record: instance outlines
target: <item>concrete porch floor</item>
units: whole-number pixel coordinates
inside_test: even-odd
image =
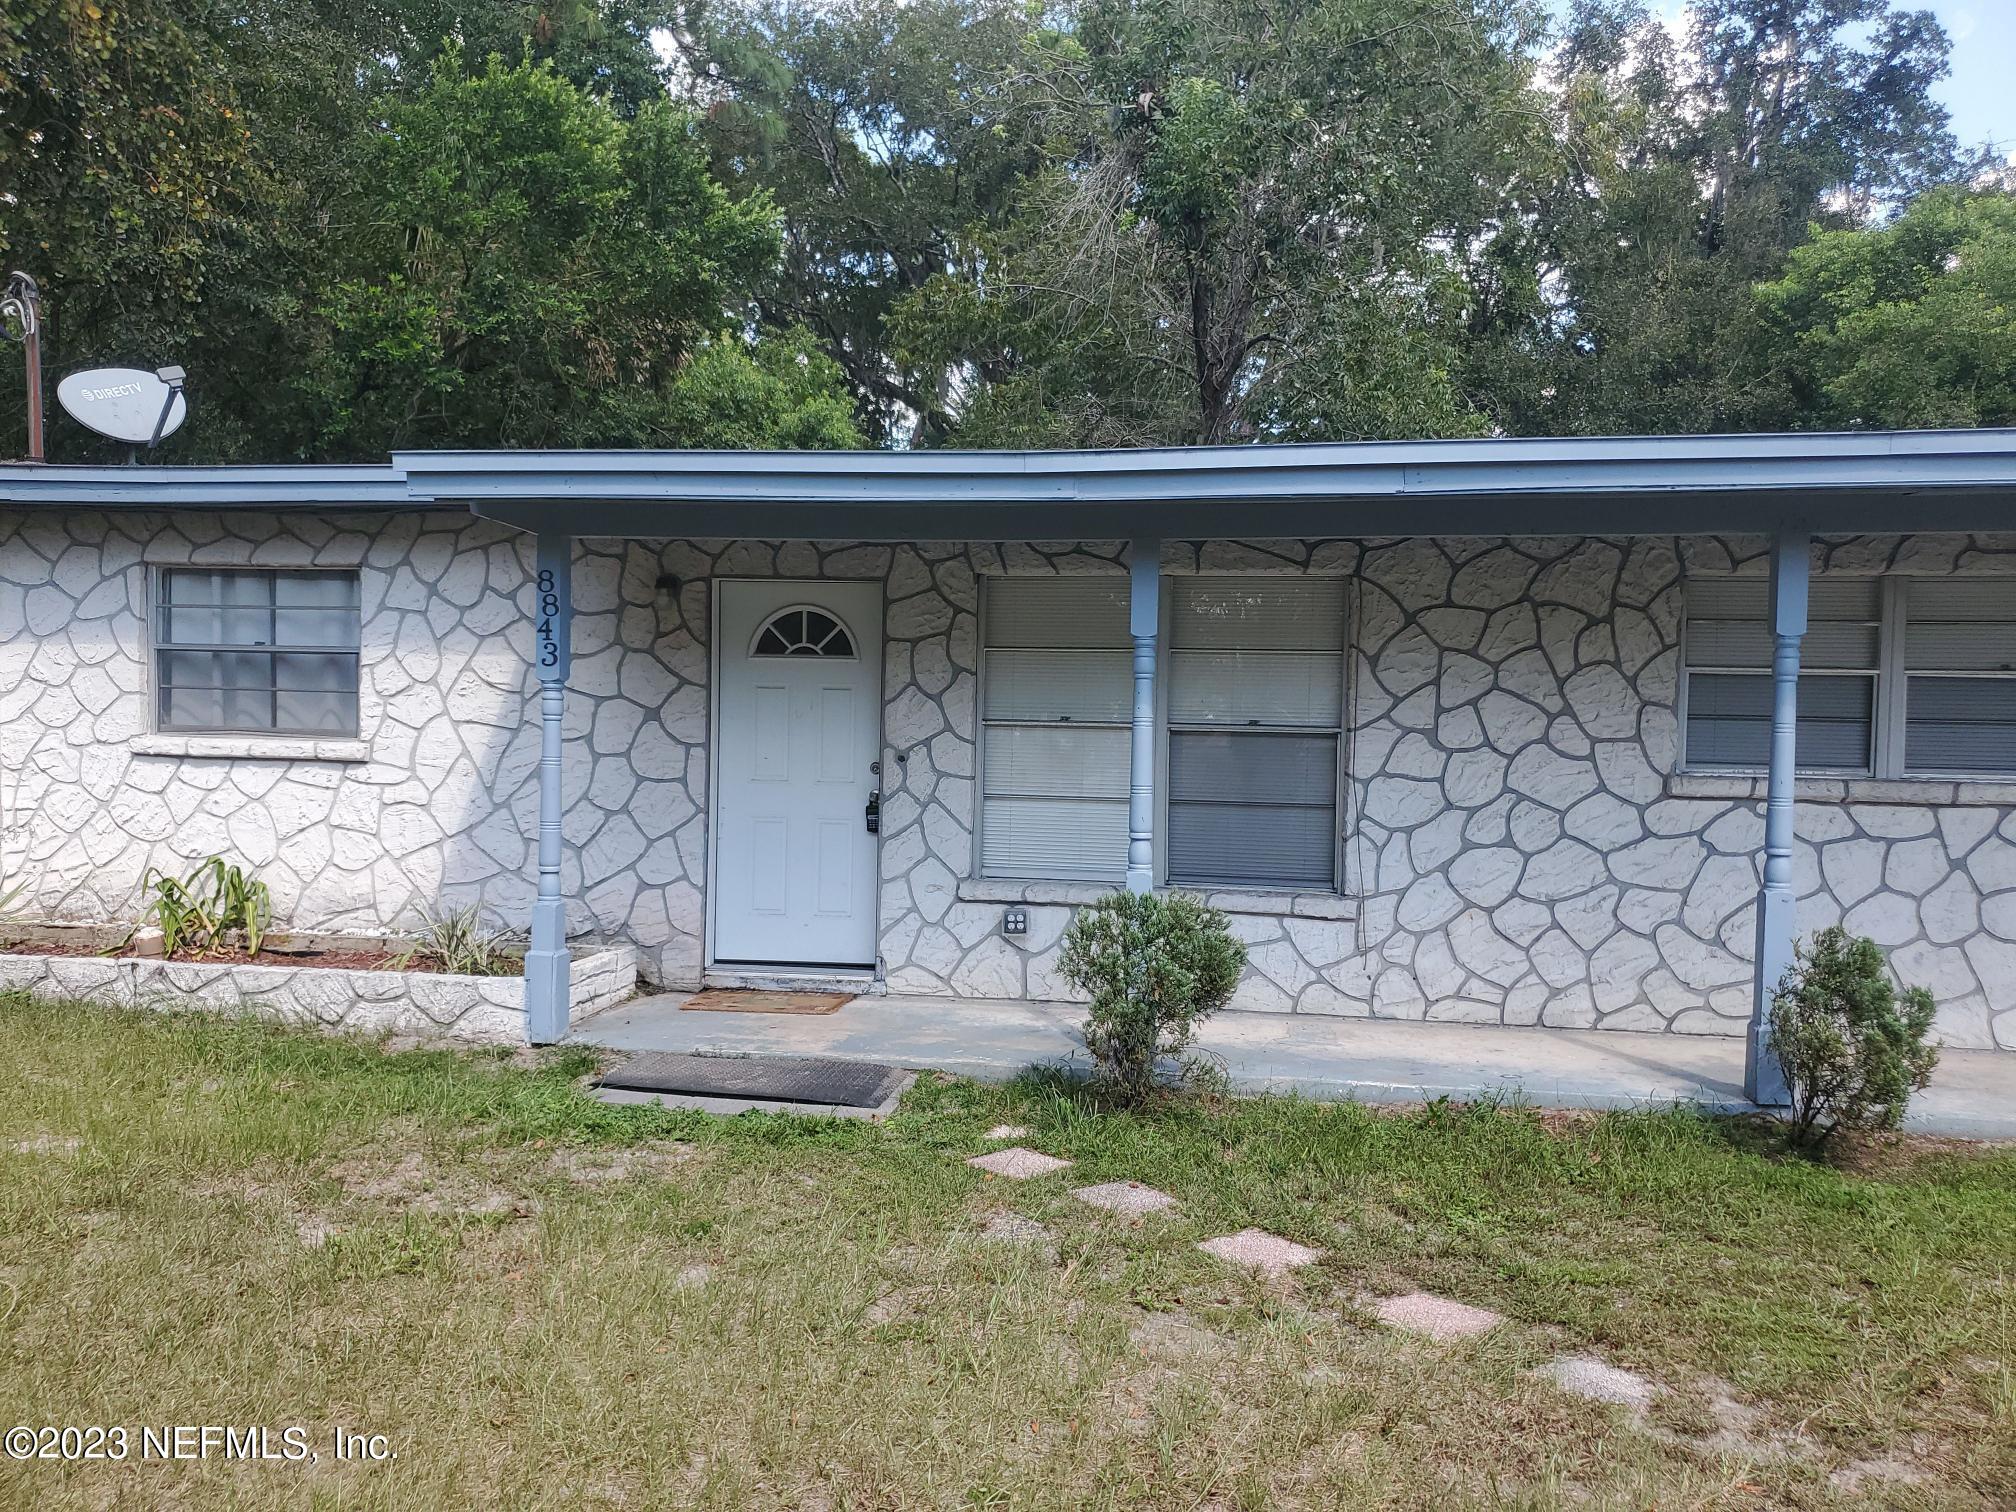
[[[1689,1102],[1720,1110],[1742,1110],[1743,1042],[1734,1038],[1226,1012],[1206,1022],[1197,1048],[1220,1057],[1236,1091],[1293,1091],[1312,1097],[1392,1103],[1516,1093],[1536,1107],[1612,1108]],[[626,1050],[831,1056],[948,1072],[983,1080],[1006,1080],[1030,1065],[1085,1062],[1076,1005],[893,995],[859,997],[826,1017],[680,1011],[690,994],[666,993],[631,1000],[578,1021],[569,1041]],[[1929,1089],[1914,1101],[1906,1126],[1916,1131],[1971,1138],[2016,1138],[2016,1053],[1948,1050]]]

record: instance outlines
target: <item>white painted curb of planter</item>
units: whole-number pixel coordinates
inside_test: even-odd
[[[521,1044],[524,1038],[523,977],[515,975],[486,977],[411,971],[354,970],[319,966],[278,966],[0,953],[0,990],[26,991],[40,997],[132,1007],[242,1010],[283,1022],[370,1033],[414,1033],[481,1042]],[[633,946],[585,947],[573,959],[570,977],[572,1012],[577,1018],[623,1000],[636,990],[637,954]]]

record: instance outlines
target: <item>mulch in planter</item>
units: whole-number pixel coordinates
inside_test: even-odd
[[[419,954],[401,963],[397,949],[263,949],[255,955],[238,946],[204,951],[180,950],[168,957],[131,948],[122,949],[81,941],[55,941],[39,939],[0,940],[0,951],[15,954],[84,958],[168,960],[178,964],[302,967],[380,971],[403,971],[438,974],[445,970],[438,960]],[[516,975],[517,966],[502,975]]]

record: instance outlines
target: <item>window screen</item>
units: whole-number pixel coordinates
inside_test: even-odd
[[[1125,875],[1132,702],[1132,643],[1128,627],[1129,581],[1116,578],[991,579],[986,582],[982,714],[984,729],[981,831],[982,869],[986,876],[1118,881]]]
[[[1172,884],[1329,888],[1335,884],[1337,770],[1343,705],[1344,583],[1326,578],[1181,578],[1174,586],[1170,631],[1169,681],[1168,876]]]
[[[2016,773],[2016,581],[1950,580],[1905,581],[1903,664],[1907,680],[1905,723],[1905,769],[1913,773]]]
[[[161,731],[354,735],[358,728],[359,580],[356,572],[170,568],[161,572],[156,613],[156,691],[158,727]]]
[[[1686,588],[1687,622],[1686,764],[1693,767],[1759,769],[1768,766],[1773,692],[1768,582],[1763,579],[1691,579]],[[1798,691],[1797,764],[1800,769],[1851,772],[1871,771],[1882,617],[1879,579],[1815,579],[1810,586],[1808,631],[1802,642]]]

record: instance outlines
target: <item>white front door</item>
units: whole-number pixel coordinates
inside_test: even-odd
[[[866,822],[880,742],[881,593],[879,584],[800,581],[721,582],[718,625],[719,697],[714,956],[721,963],[872,967],[875,961],[877,840]]]

